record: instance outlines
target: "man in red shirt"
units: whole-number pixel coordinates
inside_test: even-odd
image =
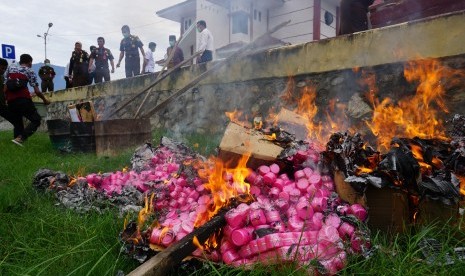
[[[23,146],[24,141],[34,133],[40,125],[41,121],[41,117],[38,113],[32,100],[31,95],[27,86],[28,83],[34,89],[35,95],[42,99],[43,103],[46,105],[51,104],[44,96],[39,89],[39,85],[37,80],[37,76],[31,68],[33,58],[28,54],[22,54],[20,57],[19,65],[12,65],[6,70],[5,79],[4,91],[8,105],[8,109],[11,114],[11,118],[14,128],[14,138],[12,142],[18,145]],[[23,117],[27,118],[30,122],[25,129],[23,122]]]

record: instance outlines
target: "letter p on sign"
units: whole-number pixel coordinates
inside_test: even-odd
[[[3,58],[8,59],[16,59],[15,54],[15,47],[13,45],[9,45],[3,44],[1,46],[2,50],[2,54]]]

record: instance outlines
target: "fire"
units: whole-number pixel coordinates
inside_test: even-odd
[[[209,161],[205,165],[204,172],[206,172],[204,175],[208,176],[208,183],[204,184],[206,190],[210,191],[213,198],[210,203],[206,212],[199,214],[194,225],[197,227],[202,225],[215,215],[222,207],[228,204],[230,200],[242,194],[250,194],[250,185],[244,181],[250,172],[246,165],[250,157],[250,154],[246,154],[241,157],[236,168],[228,168],[224,162],[220,158],[211,157]]]
[[[366,174],[370,173],[374,171],[373,169],[362,166],[358,167],[357,166],[355,174],[357,175]]]
[[[145,201],[144,208],[139,211],[138,218],[138,229],[142,229],[142,226],[145,224],[147,217],[153,213],[153,207],[152,205],[155,194],[153,193],[152,195],[151,193],[150,200],[147,194],[145,197]]]
[[[297,98],[298,93],[294,93],[294,81],[291,77],[288,82],[287,89],[281,98],[287,105],[292,105],[296,103],[296,107],[292,111],[304,118],[309,139],[317,141],[322,145],[325,145],[332,133],[343,130],[347,130],[347,124],[343,121],[346,117],[345,114],[346,106],[340,103],[338,99],[331,99],[328,104],[326,110],[319,110],[316,104],[317,95],[317,85],[309,84],[300,89],[300,98]],[[319,115],[323,117],[321,119],[317,117]]]
[[[251,124],[250,123],[248,120],[248,116],[246,116],[243,112],[236,109],[233,111],[229,112],[225,112],[226,118],[227,116],[230,121],[242,126],[246,127],[250,127]]]
[[[465,176],[456,175],[460,182],[460,194],[463,196],[465,196]]]
[[[372,95],[369,97],[373,104],[374,110],[372,121],[366,123],[372,132],[378,139],[378,143],[380,151],[385,151],[389,149],[392,138],[396,137],[432,139],[448,140],[443,123],[438,117],[440,112],[448,113],[444,102],[445,88],[445,84],[450,84],[456,82],[460,74],[442,65],[436,60],[419,61],[411,62],[405,67],[404,74],[407,81],[418,83],[415,95],[407,97],[397,102],[389,98],[384,99],[380,102]]]
[[[202,246],[200,242],[197,237],[198,236],[194,236],[192,241],[194,245],[198,248],[203,251],[205,250],[203,244]]]
[[[426,173],[430,172],[432,168],[432,166],[426,163],[424,160],[422,149],[421,147],[417,145],[411,144],[410,147],[411,147],[411,151],[414,157],[418,162],[420,166],[420,169],[423,174]]]

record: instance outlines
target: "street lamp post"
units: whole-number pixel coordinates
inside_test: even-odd
[[[51,21],[49,24],[48,22],[48,27],[47,31],[42,35],[44,36],[42,36],[38,34],[37,37],[43,37],[44,39],[45,56],[45,59],[47,59],[47,38],[49,31],[49,30],[53,25],[53,24]]]

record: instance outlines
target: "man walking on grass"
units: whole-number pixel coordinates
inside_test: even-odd
[[[10,111],[9,113],[8,108],[6,103],[6,100],[3,88],[4,86],[4,80],[3,76],[8,66],[8,63],[6,59],[0,58],[0,116],[11,123],[12,123]]]
[[[23,146],[24,141],[34,133],[40,125],[41,121],[41,117],[38,113],[33,102],[27,85],[28,83],[34,90],[35,95],[42,99],[42,100],[45,105],[51,104],[44,96],[39,89],[39,85],[37,81],[37,76],[31,68],[33,59],[29,54],[22,54],[20,57],[19,66],[10,66],[7,70],[5,76],[5,84],[3,90],[5,94],[8,106],[8,109],[11,114],[12,123],[14,127],[14,139],[11,141],[19,146]],[[23,117],[27,118],[30,122],[25,129],[23,122]]]

